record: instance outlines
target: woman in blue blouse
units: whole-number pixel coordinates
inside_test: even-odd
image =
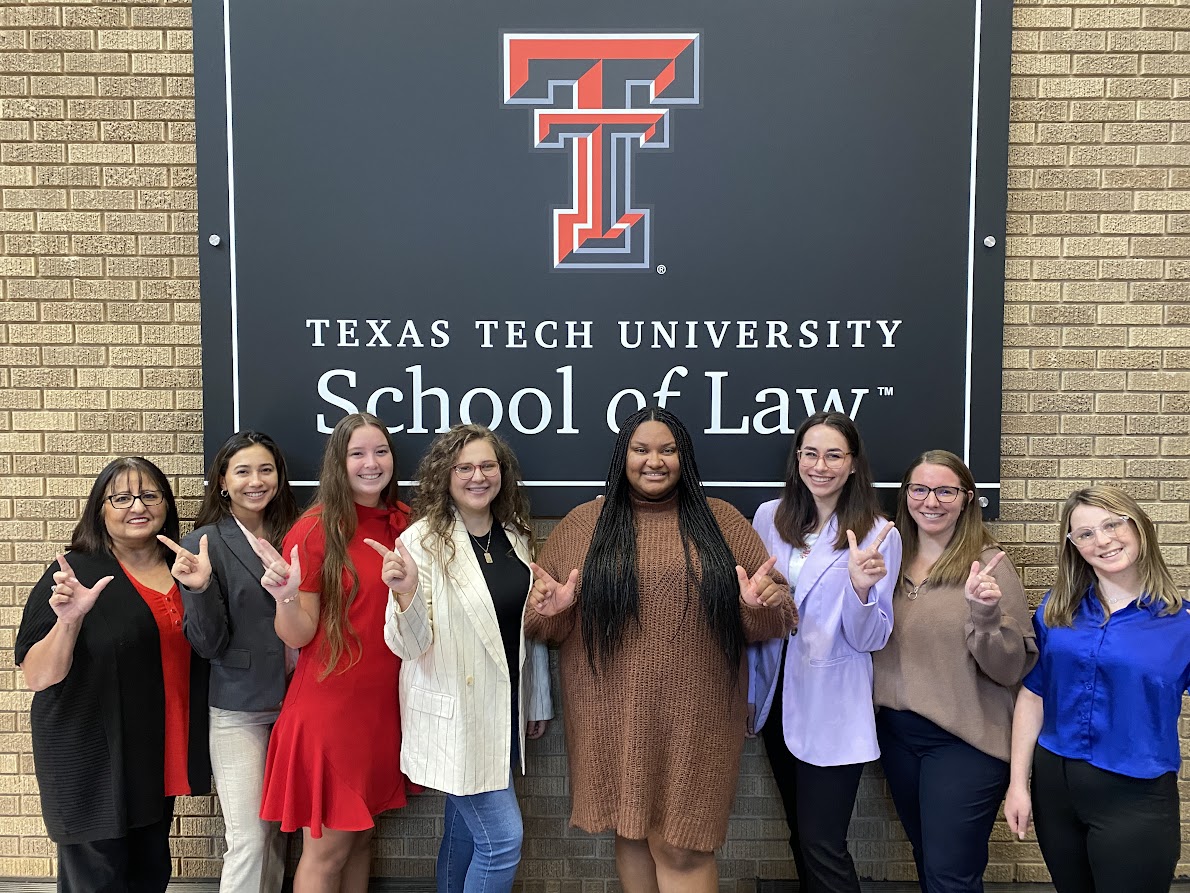
[[[1178,721],[1183,695],[1190,685],[1190,604],[1183,598],[1161,556],[1154,525],[1133,498],[1115,487],[1099,486],[1075,491],[1064,504],[1060,526],[1067,532],[1059,553],[1057,580],[1033,618],[1040,658],[1018,695],[1013,722],[1010,783],[1005,806],[1009,827],[1023,839],[1032,813],[1040,847],[1058,893],[1168,893],[1181,850],[1177,774],[1180,764]]]

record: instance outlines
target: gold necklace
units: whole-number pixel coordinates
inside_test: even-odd
[[[490,551],[490,547],[494,523],[489,530],[486,541],[486,545],[479,540],[476,536],[468,531],[469,535],[478,547],[482,550],[485,563],[492,564],[493,560]]]
[[[921,589],[930,579],[927,575],[922,581],[914,586],[907,594],[907,598],[910,600],[916,600]],[[907,577],[902,578],[908,583],[911,582]]]

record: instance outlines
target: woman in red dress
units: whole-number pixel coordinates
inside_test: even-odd
[[[400,661],[383,642],[384,615],[388,592],[380,577],[382,557],[364,543],[366,538],[392,544],[408,524],[408,507],[398,501],[393,444],[381,420],[362,412],[345,417],[336,426],[327,443],[315,500],[286,537],[281,555],[261,539],[257,545],[266,569],[261,582],[277,601],[276,632],[286,645],[301,649],[297,667],[269,745],[260,817],[281,823],[284,831],[303,829],[304,848],[294,879],[294,893],[365,893],[369,876],[371,843],[375,815],[406,804],[406,780],[399,769],[400,735],[398,687]]]

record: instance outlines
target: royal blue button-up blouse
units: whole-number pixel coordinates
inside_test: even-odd
[[[1183,694],[1190,685],[1190,605],[1185,603],[1175,615],[1159,616],[1161,605],[1128,605],[1103,622],[1103,611],[1092,586],[1076,608],[1072,627],[1047,627],[1043,613],[1050,594],[1045,595],[1033,618],[1040,658],[1022,684],[1044,700],[1043,726],[1037,743],[1059,756],[1086,761],[1099,768],[1136,778],[1154,778],[1180,768],[1178,724]]]

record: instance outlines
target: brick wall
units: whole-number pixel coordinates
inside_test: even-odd
[[[29,586],[68,537],[93,476],[113,454],[145,453],[166,469],[180,495],[183,517],[192,517],[201,491],[201,389],[190,15],[188,2],[62,3],[2,1],[0,9],[0,278],[0,647],[8,653]],[[1190,9],[1183,0],[1036,2],[1015,2],[1004,362],[1003,513],[997,528],[1036,599],[1052,578],[1058,503],[1076,485],[1124,480],[1158,522],[1162,547],[1182,586],[1190,584],[1190,191]],[[532,775],[521,784],[528,837],[522,874],[528,890],[603,891],[614,876],[610,841],[568,831],[566,765],[559,727],[532,751]],[[26,694],[13,667],[0,660],[0,876],[50,876],[54,850],[44,835],[31,763]],[[753,741],[746,752],[736,812],[721,861],[725,889],[752,890],[751,879],[790,876],[784,824],[763,756]],[[867,877],[911,878],[912,862],[879,774],[866,775],[852,828],[857,861]],[[376,875],[431,876],[441,804],[427,796],[381,826]],[[175,851],[180,875],[210,877],[218,874],[222,825],[212,798],[182,800]],[[1001,823],[993,836],[990,880],[1037,880],[1046,875],[1035,845],[1013,842]],[[1190,803],[1190,768],[1182,769],[1182,801]],[[1182,718],[1183,753],[1190,753],[1190,718]]]

